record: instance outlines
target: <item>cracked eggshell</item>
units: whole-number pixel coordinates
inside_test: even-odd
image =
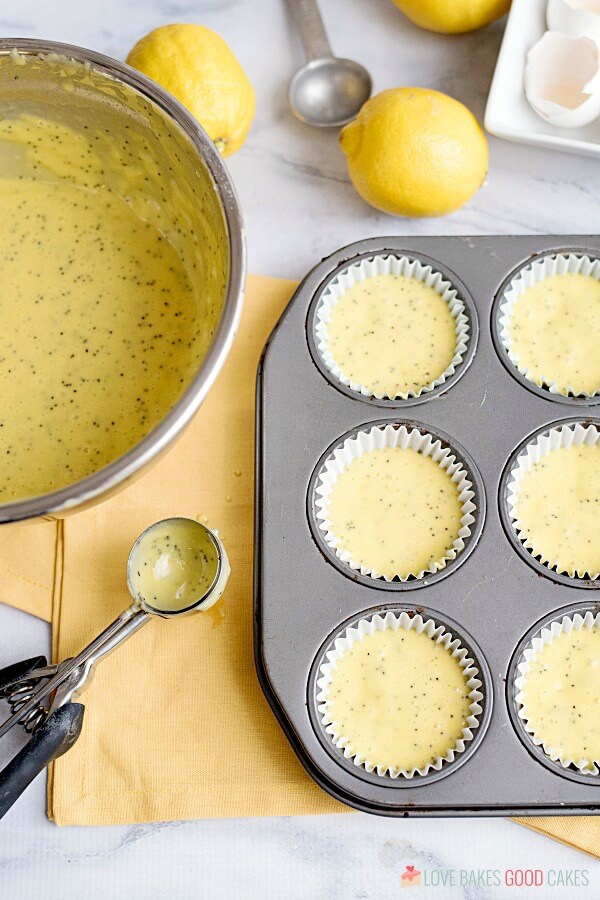
[[[595,40],[600,44],[600,0],[549,0],[547,10],[547,25],[550,30],[577,37],[584,36]]]
[[[565,128],[576,128],[588,124],[600,115],[600,46],[589,37],[574,37],[549,30],[529,51],[525,71],[524,84],[527,100],[537,114],[552,125]]]

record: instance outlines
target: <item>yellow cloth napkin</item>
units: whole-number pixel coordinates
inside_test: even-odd
[[[57,561],[59,524],[55,522],[42,523],[37,523],[11,526],[0,531],[0,601],[12,605],[47,621],[52,621],[53,592],[55,579],[60,569]]]
[[[93,683],[83,697],[86,708],[82,735],[75,747],[53,765],[48,788],[48,813],[59,824],[110,824],[179,819],[330,812],[345,809],[316,786],[298,763],[260,691],[254,670],[252,646],[252,582],[255,374],[264,343],[295,288],[294,282],[250,276],[241,328],[225,367],[190,428],[166,458],[132,486],[104,504],[59,523],[44,523],[3,529],[0,534],[0,599],[52,622],[55,659],[74,654],[129,603],[124,571],[129,549],[137,535],[154,520],[171,515],[203,516],[220,532],[231,560],[232,576],[222,601],[210,612],[178,622],[152,621],[98,667]],[[541,832],[600,857],[600,818],[518,819]]]
[[[514,821],[538,832],[543,835],[557,840],[564,844],[585,852],[600,859],[600,817],[584,816],[574,816],[572,817],[547,817],[515,818]]]

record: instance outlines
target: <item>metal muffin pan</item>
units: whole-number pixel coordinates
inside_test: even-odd
[[[318,784],[341,801],[364,811],[392,816],[589,814],[600,811],[600,778],[575,779],[549,766],[513,719],[510,666],[521,642],[536,624],[572,605],[600,610],[599,582],[583,585],[576,579],[562,580],[515,545],[505,513],[502,477],[512,456],[531,434],[564,420],[600,421],[600,406],[576,400],[568,411],[559,397],[521,382],[502,348],[494,344],[496,297],[507,278],[536,254],[567,251],[600,255],[600,239],[595,236],[495,236],[491,237],[373,238],[338,250],[315,267],[302,282],[266,345],[257,381],[256,534],[255,547],[255,661],[262,689],[300,760]],[[345,760],[321,728],[315,698],[316,671],[328,644],[348,622],[374,612],[403,609],[425,612],[471,645],[484,675],[486,726],[460,761],[430,776],[394,780],[367,773]],[[321,460],[345,434],[377,422],[402,422],[438,433],[464,453],[469,470],[480,474],[487,501],[480,538],[462,552],[464,557],[444,578],[429,577],[416,584],[365,580],[327,553],[311,528],[312,480]],[[444,390],[401,403],[358,396],[333,380],[314,355],[313,314],[320,293],[337,272],[357,259],[387,252],[417,257],[430,263],[458,287],[474,314],[470,362]]]

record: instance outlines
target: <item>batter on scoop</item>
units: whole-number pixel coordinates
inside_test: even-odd
[[[219,569],[219,561],[216,547],[208,532],[199,527],[194,520],[183,518],[161,520],[139,539],[132,553],[130,579],[135,594],[155,609],[170,612],[180,611],[191,607],[207,594],[214,585]]]

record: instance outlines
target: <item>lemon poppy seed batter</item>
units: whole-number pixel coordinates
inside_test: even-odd
[[[414,278],[401,275],[377,275],[356,283],[346,291],[332,307],[327,328],[327,346],[338,367],[346,378],[364,386],[375,394],[393,397],[420,391],[442,375],[452,362],[456,347],[456,325],[448,304],[435,290]]]
[[[67,486],[95,472],[129,450],[165,416],[188,385],[198,361],[198,312],[193,290],[180,257],[155,224],[139,217],[127,200],[103,185],[103,164],[86,139],[67,128],[30,117],[0,122],[0,156],[4,162],[0,184],[0,253],[3,285],[0,302],[3,337],[0,360],[0,502],[34,496]],[[27,177],[17,173],[27,164]]]
[[[398,628],[368,634],[347,648],[331,674],[331,682],[327,689],[326,720],[331,723],[335,736],[344,738],[347,749],[354,755],[359,754],[373,765],[396,770],[410,771],[426,767],[447,754],[462,736],[470,711],[469,689],[464,672],[456,658],[441,644],[434,642],[426,633]]]
[[[600,444],[583,446],[561,447],[540,458],[523,476],[515,502],[515,512],[518,518],[521,537],[529,542],[534,553],[542,556],[544,560],[571,575],[600,572]]]
[[[522,368],[529,370],[531,378],[539,385],[553,381],[564,394],[570,388],[577,392],[595,393],[600,387],[600,354],[598,350],[600,339],[600,281],[587,274],[557,274],[546,278],[528,288],[518,298],[510,315],[508,328],[511,349],[517,357]]]
[[[348,552],[354,563],[365,566],[390,579],[398,576],[405,578],[433,568],[442,561],[458,536],[461,525],[462,508],[457,487],[446,471],[430,457],[411,449],[386,447],[368,452],[354,460],[344,469],[332,486],[329,502],[329,530],[336,538],[338,547]]]
[[[543,741],[546,748],[566,760],[600,762],[600,631],[597,627],[585,628],[564,631],[539,650],[531,661],[522,688],[524,712],[529,729],[538,739]]]
[[[131,558],[130,579],[135,594],[151,606],[162,611],[172,612],[189,608],[206,595],[213,585],[217,576],[219,563],[216,547],[207,532],[199,528],[193,520],[182,518],[168,520],[158,523],[135,547]]]

